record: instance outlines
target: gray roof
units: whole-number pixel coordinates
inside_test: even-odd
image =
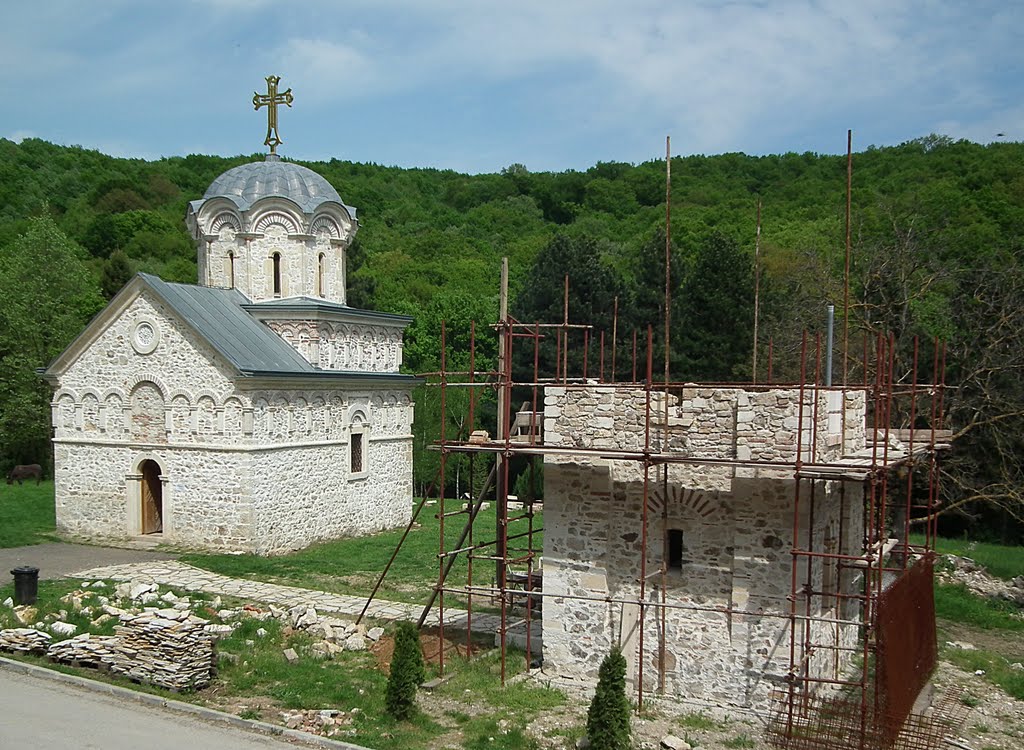
[[[362,318],[387,324],[409,324],[413,320],[412,316],[359,309],[343,304],[319,298],[303,296],[297,297],[275,299],[246,304],[245,309],[257,314],[263,310],[280,311],[299,315],[304,314],[323,313]]]
[[[203,201],[217,197],[225,197],[234,201],[241,211],[247,210],[256,202],[267,197],[285,197],[295,202],[307,213],[311,213],[324,202],[335,202],[344,206],[354,220],[357,209],[345,204],[338,193],[325,178],[310,169],[294,163],[268,159],[264,161],[245,164],[229,169],[214,180],[204,194]],[[193,200],[193,204],[203,202]]]
[[[236,289],[214,288],[167,282],[153,275],[139,273],[144,281],[180,316],[201,336],[233,365],[242,372],[278,370],[290,371],[317,372],[298,352],[265,325],[255,319],[242,308],[249,300]]]
[[[390,380],[408,385],[420,382],[415,376],[397,373],[357,372],[323,370],[315,368],[292,347],[269,328],[246,311],[249,301],[238,289],[215,288],[168,282],[150,274],[138,273],[139,277],[178,315],[231,364],[245,376],[263,377]]]

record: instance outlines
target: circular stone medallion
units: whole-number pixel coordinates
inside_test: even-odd
[[[160,339],[160,330],[156,322],[150,319],[142,319],[136,323],[132,333],[131,340],[132,345],[136,352],[143,355],[151,353],[155,350],[159,343]]]

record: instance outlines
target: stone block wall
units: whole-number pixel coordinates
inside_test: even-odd
[[[766,709],[769,691],[782,683],[789,669],[790,595],[794,547],[838,550],[838,528],[842,525],[846,553],[856,553],[863,539],[861,486],[803,481],[797,540],[793,536],[795,486],[791,470],[739,470],[732,466],[671,465],[666,482],[664,467],[653,467],[648,488],[647,570],[640,569],[643,552],[643,475],[640,463],[555,454],[545,458],[544,635],[545,670],[563,677],[594,681],[600,661],[613,643],[621,646],[627,658],[629,679],[635,686],[642,668],[645,690],[657,688],[659,661],[664,660],[668,693],[713,703]],[[747,393],[733,389],[692,389],[688,399],[669,398],[669,448],[695,456],[738,458],[737,450],[744,446],[763,457],[795,456],[796,443],[753,442],[751,438],[794,434],[798,403],[793,391]],[[545,443],[636,450],[642,447],[645,395],[638,389],[568,391],[549,387],[545,402]],[[821,560],[798,563],[798,581],[810,579],[813,590],[854,590],[858,582],[847,572],[841,581]],[[857,625],[813,625],[811,642],[852,644],[857,638]],[[856,398],[845,403],[822,393],[818,417],[823,423],[838,413],[857,413]],[[832,675],[835,652],[820,647],[810,665],[813,672]],[[643,664],[639,663],[640,584],[647,573]],[[827,617],[834,600],[816,596],[811,600],[811,615]],[[680,545],[679,560],[671,560],[671,536]],[[659,654],[662,623],[665,629],[665,654]],[[664,560],[669,569],[663,583],[659,571]],[[820,442],[821,449],[835,450],[838,446]],[[656,605],[666,600],[664,619]],[[801,615],[807,603],[797,601]]]
[[[343,383],[322,389],[239,390],[214,352],[177,324],[158,302],[142,294],[115,320],[65,373],[53,401],[57,527],[61,532],[75,537],[116,539],[141,534],[141,464],[147,458],[158,463],[162,480],[163,540],[183,546],[215,550],[242,550],[269,554],[295,549],[323,539],[370,532],[406,523],[411,512],[412,436],[413,405],[408,390],[347,390]],[[349,477],[350,438],[355,429],[364,435],[367,465],[366,476],[355,481]],[[154,334],[147,346],[139,345],[138,325],[147,325]]]
[[[412,441],[408,438],[373,437],[368,438],[364,474],[354,479],[350,474],[348,441],[331,445],[270,449],[254,453],[252,459],[255,551],[261,554],[275,554],[301,548],[318,541],[373,532],[407,524],[412,510]]]

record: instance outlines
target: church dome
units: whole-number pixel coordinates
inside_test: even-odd
[[[244,212],[259,200],[269,197],[282,197],[294,201],[305,213],[311,213],[324,202],[335,202],[345,205],[338,193],[324,177],[301,165],[269,158],[265,161],[248,163],[228,170],[213,181],[203,196],[203,201],[217,197],[228,197]],[[352,207],[345,206],[354,219],[355,211]]]

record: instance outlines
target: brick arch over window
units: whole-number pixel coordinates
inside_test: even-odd
[[[690,509],[702,518],[707,519],[722,509],[716,491],[698,490],[677,485],[669,485],[668,490],[669,507],[681,507]],[[665,507],[665,491],[660,487],[650,494],[649,509],[659,511]]]
[[[276,211],[262,215],[255,221],[254,230],[257,233],[265,233],[270,226],[275,225],[283,227],[288,234],[299,234],[299,226],[294,218],[281,212]]]

